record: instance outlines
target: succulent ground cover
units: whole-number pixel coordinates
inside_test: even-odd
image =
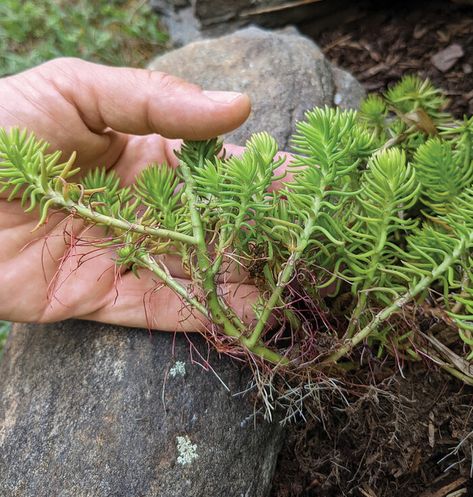
[[[319,418],[292,426],[279,460],[271,497],[308,497],[350,495],[377,497],[441,497],[473,494],[471,466],[473,419],[473,390],[449,375],[439,374],[433,362],[406,362],[385,356],[375,360],[365,354],[364,375],[347,373],[347,388],[343,391],[345,399],[326,396],[311,406]],[[303,29],[322,49],[330,61],[354,74],[368,92],[385,92],[405,74],[412,72],[442,88],[448,99],[447,110],[457,118],[472,113],[471,42],[472,4],[465,1],[431,1],[426,9],[426,3],[415,0],[411,2],[395,1],[387,5],[369,1],[347,4],[345,10],[338,12],[330,28],[323,28],[320,19],[307,22]],[[433,63],[433,58],[453,45],[462,47],[464,54],[447,70],[441,71]],[[423,331],[432,326],[432,320],[428,318],[420,321]]]
[[[60,152],[48,153],[48,144],[23,131],[0,132],[0,182],[9,199],[20,197],[26,211],[39,210],[39,227],[58,208],[91,224],[104,226],[104,239],[89,241],[91,249],[116,250],[116,263],[138,274],[145,268],[180,296],[187,311],[201,315],[209,324],[202,333],[218,350],[247,361],[254,369],[256,383],[267,407],[284,403],[290,413],[299,409],[303,398],[317,391],[320,380],[343,378],[344,372],[359,368],[367,357],[394,357],[398,363],[429,360],[466,383],[472,384],[473,310],[472,268],[473,226],[473,119],[457,120],[444,111],[446,101],[440,90],[414,76],[407,76],[383,95],[368,95],[358,112],[327,108],[309,110],[293,136],[293,158],[285,174],[276,174],[282,164],[276,142],[265,132],[252,135],[242,156],[224,156],[221,141],[185,142],[176,154],[180,162],[175,169],[165,164],[153,164],[142,171],[133,187],[121,187],[117,175],[100,168],[81,178],[73,155],[62,163]],[[260,296],[253,305],[254,319],[248,324],[237,315],[217,285],[233,263],[259,288]],[[178,256],[193,285],[185,288],[168,271],[163,255]],[[276,180],[283,186],[272,188]]]

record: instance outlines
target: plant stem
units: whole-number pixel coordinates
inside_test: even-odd
[[[249,343],[253,345],[257,343],[272,312],[278,303],[284,290],[291,279],[292,279],[296,264],[303,253],[307,246],[313,231],[315,222],[321,208],[323,199],[325,195],[325,184],[321,181],[320,188],[320,195],[314,198],[313,203],[312,210],[303,231],[299,237],[297,245],[279,275],[276,287],[265,305],[258,321],[253,330],[249,339]]]
[[[47,198],[51,199],[54,203],[70,212],[77,213],[83,218],[96,224],[112,227],[125,232],[133,232],[163,239],[168,239],[190,245],[194,245],[198,242],[194,237],[181,233],[165,229],[155,228],[144,226],[136,223],[132,223],[114,218],[94,211],[89,207],[76,203],[71,200],[67,200],[59,193],[52,190],[46,194]]]
[[[464,271],[462,278],[461,285],[461,290],[460,297],[464,298],[468,297],[469,294],[467,290],[470,280],[468,271],[465,268]],[[462,310],[464,305],[461,301],[457,301],[457,303],[452,307],[451,312],[451,313],[456,314],[460,313]],[[465,265],[467,261],[463,261],[464,266]]]
[[[165,271],[149,254],[136,256],[135,260],[137,264],[153,272],[164,284],[170,288],[191,306],[201,313],[204,317],[209,318],[209,313],[204,305],[196,299],[190,296],[187,289],[180,284]]]
[[[206,307],[196,299],[190,296],[186,288],[173,279],[150,255],[146,254],[135,258],[136,263],[142,267],[150,270],[167,286],[171,289],[190,305],[198,311],[205,317],[210,319],[209,313]],[[275,364],[288,364],[287,360],[279,354],[261,345],[256,345],[250,348],[248,342],[239,332],[234,335],[228,335],[239,339],[240,343],[250,350],[256,355],[266,360]]]
[[[224,255],[224,251],[227,246],[227,241],[226,234],[227,236],[227,231],[226,227],[223,227],[220,232],[219,242],[216,249],[216,256],[213,262],[211,270],[213,277],[217,277],[220,270]]]
[[[262,345],[255,345],[250,347],[247,342],[248,340],[243,338],[241,341],[251,352],[257,356],[261,357],[263,359],[276,365],[282,366],[286,366],[289,364],[289,360],[285,357],[273,351]]]
[[[471,386],[473,386],[473,378],[472,376],[468,376],[454,367],[437,358],[433,358],[435,363],[437,361],[441,368],[445,370],[452,375],[467,384]]]
[[[225,306],[218,297],[215,279],[212,269],[211,259],[208,252],[204,229],[200,213],[197,204],[197,200],[195,192],[195,181],[193,177],[191,169],[185,161],[181,159],[180,164],[180,170],[185,183],[185,193],[187,202],[189,209],[194,238],[196,241],[196,248],[199,276],[205,294],[211,317],[215,324],[222,326],[227,335],[235,337],[240,337],[245,326],[232,310]]]
[[[377,246],[369,265],[369,269],[364,281],[355,310],[354,310],[348,326],[346,336],[351,337],[356,329],[360,317],[366,306],[368,295],[367,293],[372,285],[383,248],[385,247],[385,242],[387,239],[387,224],[386,217],[380,227],[380,231],[377,236],[378,240]]]
[[[372,320],[369,324],[351,338],[349,339],[326,359],[324,363],[336,362],[341,358],[349,353],[355,346],[368,337],[371,333],[375,331],[379,325],[400,309],[420,293],[426,289],[438,278],[446,271],[463,255],[465,251],[473,242],[473,231],[467,236],[462,237],[459,243],[452,253],[444,258],[443,262],[434,269],[427,275],[420,279],[418,283],[410,290],[396,300],[388,307],[379,312]]]
[[[225,249],[229,247],[233,242],[237,233],[241,229],[241,225],[245,216],[247,212],[248,202],[244,202],[240,208],[240,211],[229,234],[228,233],[229,229],[225,226],[221,229],[220,234],[219,242],[216,251],[216,258],[214,259],[211,271],[214,276],[217,276],[221,267],[223,260]]]
[[[249,339],[249,344],[254,345],[257,343],[272,312],[278,303],[286,286],[292,278],[296,264],[307,246],[309,240],[313,229],[314,218],[310,218],[307,223],[296,247],[287,261],[283,269],[280,273],[274,290],[265,305],[258,321],[253,330]]]
[[[406,130],[398,135],[395,136],[387,141],[380,149],[381,150],[385,150],[389,148],[397,145],[403,142],[409,135],[417,130],[417,126],[413,125]]]
[[[276,352],[272,351],[256,341],[251,341],[243,335],[246,327],[234,312],[225,305],[218,296],[216,287],[215,276],[212,270],[211,260],[208,251],[204,231],[200,214],[197,205],[197,200],[195,192],[195,181],[192,175],[192,171],[185,161],[181,159],[180,166],[180,170],[185,183],[185,192],[190,213],[194,237],[197,241],[196,246],[197,259],[202,287],[205,293],[207,304],[209,309],[208,314],[214,323],[222,327],[223,332],[228,336],[236,338],[242,345],[254,354],[266,360],[275,364],[288,364],[288,360]]]

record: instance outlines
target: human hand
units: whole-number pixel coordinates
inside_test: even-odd
[[[130,184],[141,169],[151,162],[175,162],[173,150],[179,146],[177,138],[192,139],[206,139],[229,131],[239,126],[249,115],[250,103],[246,95],[230,92],[204,92],[199,87],[162,73],[136,69],[112,68],[73,59],[57,59],[20,74],[0,80],[0,126],[25,128],[49,142],[53,148],[64,151],[66,158],[73,150],[78,152],[78,164],[84,172],[96,166],[113,167],[125,184]],[[59,213],[52,215],[45,226],[32,234],[38,218],[37,211],[25,215],[18,198],[11,202],[0,198],[0,319],[15,321],[48,322],[71,318],[87,319],[130,326],[149,327],[166,331],[197,331],[206,325],[201,315],[184,313],[182,301],[169,289],[160,285],[151,273],[141,270],[139,279],[130,272],[116,272],[113,252],[94,252],[89,242],[104,235],[99,227],[85,227],[81,221]],[[222,285],[222,291],[233,308],[246,320],[251,314],[251,305],[257,294],[255,287],[241,282],[242,277],[235,270]],[[170,258],[166,262],[172,274],[185,286],[190,283],[178,260]]]

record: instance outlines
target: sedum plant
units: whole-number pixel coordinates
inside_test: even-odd
[[[409,75],[383,95],[368,95],[358,111],[323,108],[308,111],[293,136],[293,159],[287,170],[291,177],[276,176],[283,160],[277,156],[278,145],[266,132],[252,135],[242,156],[224,156],[220,139],[184,143],[177,155],[180,164],[175,169],[165,164],[151,164],[137,178],[133,187],[122,187],[116,174],[98,168],[79,180],[73,157],[61,163],[59,152],[47,153],[47,144],[24,131],[0,131],[0,186],[11,199],[20,192],[25,211],[39,210],[39,225],[46,223],[50,211],[60,209],[108,231],[99,247],[116,247],[116,263],[138,273],[145,268],[180,296],[184,305],[206,317],[211,324],[204,334],[220,351],[245,358],[273,376],[276,371],[302,383],[322,372],[352,369],[367,346],[374,358],[390,354],[398,360],[419,360],[426,357],[467,383],[473,384],[471,365],[473,357],[473,118],[457,121],[444,111],[446,101],[442,93],[428,82]],[[259,289],[261,296],[254,307],[255,318],[251,324],[244,323],[218,290],[217,281],[223,277],[232,260],[245,270]],[[194,285],[187,289],[173,278],[160,257],[165,253],[179,256]],[[278,190],[271,187],[276,179],[283,182]]]

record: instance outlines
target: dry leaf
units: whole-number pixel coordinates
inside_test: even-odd
[[[407,113],[403,116],[404,120],[409,124],[413,124],[419,129],[429,135],[437,135],[437,129],[435,125],[430,117],[422,108],[419,108],[414,111]]]

